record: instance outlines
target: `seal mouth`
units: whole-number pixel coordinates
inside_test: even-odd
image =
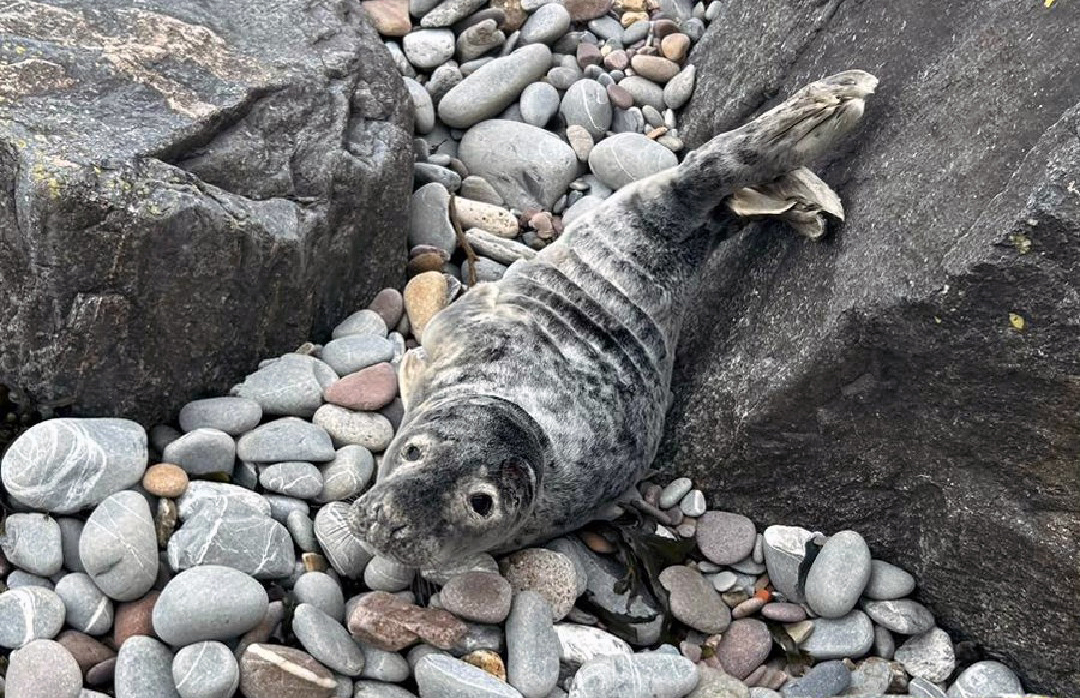
[[[385,501],[384,497],[369,497],[365,495],[353,503],[349,522],[350,532],[370,554],[388,558],[410,567],[419,567],[431,564],[437,557],[435,546],[418,536],[418,528],[403,515],[395,512]]]

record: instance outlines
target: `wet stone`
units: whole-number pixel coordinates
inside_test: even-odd
[[[218,642],[201,642],[181,648],[172,661],[172,673],[173,681],[181,698],[232,698],[239,685],[239,667],[236,659],[227,646]]]
[[[324,362],[313,357],[295,354],[286,354],[261,368],[249,376],[231,392],[236,396],[251,399],[258,403],[265,415],[310,418],[321,404],[324,387],[338,379],[338,375]]]
[[[256,427],[262,419],[262,409],[256,400],[240,397],[220,397],[192,401],[186,404],[179,413],[179,425],[184,432],[190,432],[204,428],[217,430],[233,436],[238,436]]]
[[[146,499],[136,492],[127,490],[111,495],[96,507],[88,519],[79,543],[80,560],[96,585],[111,598],[121,601],[135,600],[145,594],[155,582],[159,563],[155,527]]]

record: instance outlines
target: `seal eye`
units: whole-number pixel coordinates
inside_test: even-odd
[[[470,495],[469,500],[469,504],[473,511],[479,515],[486,518],[492,513],[494,502],[492,496],[482,493]]]
[[[403,455],[405,460],[412,461],[420,460],[419,459],[421,455],[420,449],[414,445],[409,445],[404,451]]]

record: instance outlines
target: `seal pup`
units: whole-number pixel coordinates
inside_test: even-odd
[[[772,182],[810,162],[853,128],[878,80],[863,71],[846,71],[807,85],[783,103],[737,129],[716,136],[672,168],[626,186],[568,227],[560,239],[528,261],[514,262],[499,282],[476,286],[427,323],[419,348],[406,354],[398,371],[405,414],[399,431],[383,456],[377,483],[352,505],[348,529],[372,550],[408,566],[428,569],[449,567],[478,552],[504,552],[579,528],[618,501],[628,501],[656,455],[670,398],[669,385],[685,304],[718,237],[710,219],[717,213],[735,219],[723,204],[739,191],[745,205],[749,186]],[[774,202],[780,187],[764,187],[762,196]]]

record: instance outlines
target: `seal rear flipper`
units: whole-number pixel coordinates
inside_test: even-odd
[[[797,233],[811,240],[817,240],[825,235],[825,214],[840,221],[844,221],[844,210],[839,196],[823,181],[807,168],[800,167],[771,182],[737,190],[725,203],[732,212],[743,218],[776,217],[790,225]]]

